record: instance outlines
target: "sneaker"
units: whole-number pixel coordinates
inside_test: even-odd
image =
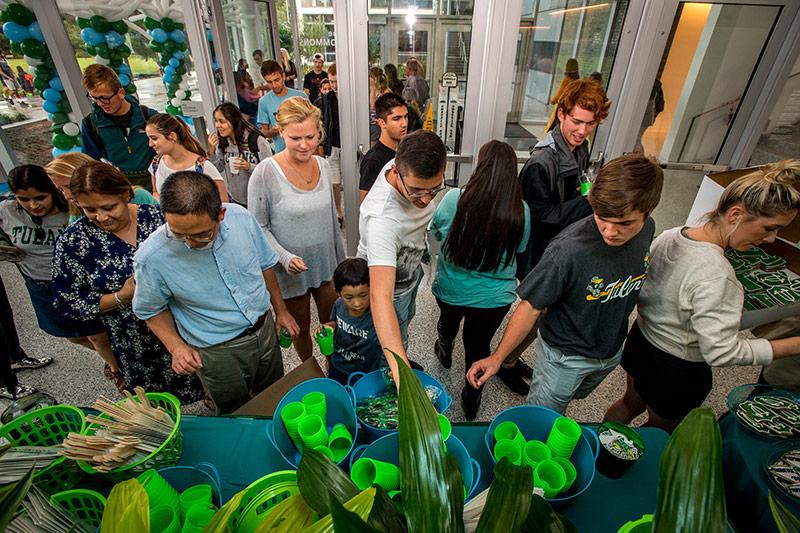
[[[462,388],[461,395],[461,400],[465,418],[468,421],[474,421],[477,415],[481,402],[481,391],[475,389],[468,385],[466,385]]]
[[[532,379],[533,370],[530,366],[520,359],[517,362],[514,368],[514,370],[518,372],[522,377],[528,380]]]
[[[436,356],[443,367],[448,369],[451,368],[452,362],[452,345],[445,347],[439,340],[435,341],[434,350]]]
[[[19,384],[12,391],[7,387],[0,388],[0,398],[12,400],[16,400],[30,395],[37,392],[36,388],[25,385]]]
[[[510,390],[515,393],[521,395],[527,395],[530,387],[517,370],[516,367],[509,368],[505,368],[501,366],[497,374],[497,375]]]
[[[418,363],[414,361],[409,359],[409,363],[411,368],[416,370],[423,371],[424,371],[424,367]]]
[[[25,356],[20,360],[16,362],[12,362],[12,370],[16,371],[30,369],[38,369],[47,366],[53,362],[53,358],[49,357],[39,358],[29,356]]]

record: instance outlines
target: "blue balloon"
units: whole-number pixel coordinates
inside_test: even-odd
[[[184,58],[185,57],[185,53],[182,51],[177,51],[172,54],[173,59],[174,58],[180,60]]]
[[[3,24],[3,32],[7,38],[13,42],[21,42],[31,37],[28,28],[12,21],[10,21]]]
[[[58,103],[50,100],[45,100],[43,104],[43,109],[49,113],[53,113],[59,112],[61,111],[59,106]]]
[[[161,28],[156,28],[151,30],[151,34],[154,41],[161,43],[165,42],[168,38],[167,32]]]
[[[62,100],[62,96],[60,92],[52,88],[48,88],[43,91],[42,95],[46,101],[57,103]]]
[[[45,39],[38,21],[34,21],[27,27],[30,37],[40,42],[44,42]]]
[[[185,34],[182,30],[178,29],[176,29],[169,33],[169,38],[174,41],[180,44],[185,42]]]
[[[167,65],[164,70],[165,74],[172,76],[176,73],[176,69],[170,65]]]
[[[64,89],[62,82],[58,76],[51,78],[49,82],[50,87],[56,90],[57,91],[63,91]]]
[[[213,34],[210,28],[207,28],[206,31],[207,40],[210,42],[213,42]]]
[[[120,46],[125,43],[125,38],[117,32],[112,30],[106,33],[104,37],[105,37],[105,41],[110,48],[116,48]]]
[[[174,57],[169,60],[169,65],[174,68],[176,68],[180,65],[180,61]]]
[[[105,39],[104,35],[98,32],[90,27],[88,27],[81,30],[80,34],[82,39],[90,46],[96,46],[102,43],[105,43]]]
[[[218,64],[215,58],[212,62],[212,66],[215,71],[218,67]]]
[[[167,84],[171,83],[173,81],[173,77],[171,74],[167,73],[166,73],[165,74],[163,77],[164,82]]]
[[[54,147],[51,152],[53,157],[57,157],[57,156],[73,152],[82,152],[82,146],[74,146],[68,149],[59,149]]]
[[[130,82],[130,78],[125,74],[120,73],[118,76],[120,82],[123,87],[127,86]]]

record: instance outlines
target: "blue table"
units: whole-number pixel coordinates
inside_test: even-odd
[[[182,416],[184,449],[180,465],[193,465],[205,461],[215,465],[223,475],[222,496],[225,501],[257,479],[273,471],[293,468],[281,456],[265,436],[272,419],[263,418],[237,417],[208,417]],[[639,428],[639,432],[645,442],[646,453],[621,479],[613,480],[597,474],[590,488],[571,505],[560,511],[574,523],[579,531],[604,532],[616,532],[621,525],[653,511],[655,507],[658,477],[658,464],[668,438],[666,432],[651,428]],[[487,488],[493,479],[493,462],[483,440],[488,424],[454,424],[453,431],[480,465],[482,473],[477,492]]]

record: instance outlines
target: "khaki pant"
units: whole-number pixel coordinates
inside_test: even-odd
[[[284,375],[281,351],[277,341],[274,322],[270,312],[260,330],[252,334],[209,347],[194,347],[200,354],[203,366],[197,373],[205,389],[216,405],[217,414],[230,414]]]

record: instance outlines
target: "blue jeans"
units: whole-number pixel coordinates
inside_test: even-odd
[[[409,287],[400,292],[395,292],[393,301],[399,325],[404,350],[408,350],[408,326],[416,311],[416,298],[418,290],[423,274],[421,265],[417,270],[415,275],[415,279]]]
[[[601,359],[565,354],[550,346],[539,336],[534,342],[536,361],[527,401],[528,405],[539,405],[563,414],[572,398],[581,399],[587,397],[620,362],[622,354],[622,345],[612,358]]]

